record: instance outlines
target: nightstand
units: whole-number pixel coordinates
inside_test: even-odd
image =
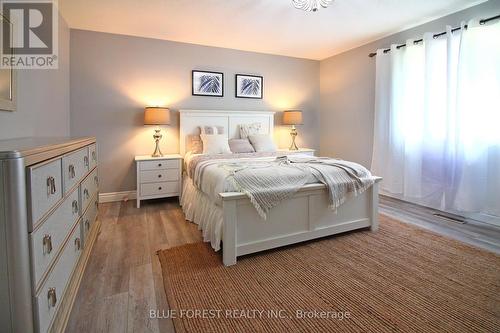
[[[176,196],[180,196],[181,188],[181,183],[182,157],[178,154],[173,154],[160,157],[152,157],[149,155],[135,156],[137,176],[137,208],[140,208],[140,202],[143,200]]]
[[[277,152],[281,154],[288,154],[286,155],[295,154],[302,154],[306,155],[315,156],[315,149],[305,148],[300,148],[297,150],[290,150],[286,148],[278,149]]]

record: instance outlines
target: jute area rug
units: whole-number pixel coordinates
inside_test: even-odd
[[[220,253],[215,253],[207,243],[195,243],[160,251],[159,255],[168,301],[172,309],[162,315],[172,318],[177,332],[428,332],[500,332],[500,256],[464,244],[400,222],[381,215],[380,231],[373,233],[368,230],[357,231],[240,258],[235,266],[223,267]]]

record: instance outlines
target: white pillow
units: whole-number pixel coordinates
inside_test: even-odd
[[[203,154],[218,154],[231,153],[231,151],[228,143],[228,139],[226,135],[222,134],[217,134],[211,135],[205,134],[201,134],[200,136],[202,140],[203,144]]]
[[[222,126],[200,126],[200,133],[202,134],[206,134],[210,135],[215,134],[225,134],[224,131],[224,127]]]
[[[240,133],[240,138],[243,139],[247,138],[251,135],[256,135],[260,133],[262,126],[262,124],[257,122],[258,123],[247,124],[243,124],[239,125]]]
[[[248,138],[253,146],[256,152],[274,152],[278,149],[277,148],[270,135],[264,134],[259,134],[255,135],[250,135]]]

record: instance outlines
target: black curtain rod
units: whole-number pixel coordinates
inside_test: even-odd
[[[490,21],[495,20],[500,18],[500,14],[492,17],[480,20],[479,23],[482,25]],[[433,38],[437,38],[441,36],[446,34],[446,31],[439,33],[433,35]],[[461,27],[458,27],[451,29],[451,33],[461,29]],[[415,40],[413,44],[417,44],[423,41],[422,37],[421,39]],[[405,44],[401,44],[395,47],[398,49],[406,46],[406,42]],[[378,53],[374,52],[369,54],[369,57],[373,57],[377,55],[377,54]],[[390,51],[392,49],[388,48],[382,52],[386,53]],[[464,28],[467,29],[467,25],[465,25]]]

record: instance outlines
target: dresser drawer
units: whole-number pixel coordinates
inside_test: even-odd
[[[97,148],[96,144],[88,145],[89,153],[88,157],[89,155],[90,164],[89,168],[90,170],[97,166],[98,159],[97,152]]]
[[[28,182],[30,197],[31,226],[30,231],[38,222],[63,196],[62,191],[61,160],[58,159],[48,163],[28,168],[29,177]]]
[[[92,198],[92,202],[84,213],[82,218],[81,225],[81,237],[84,244],[85,245],[88,233],[96,219],[98,210],[98,206],[97,195],[96,196]]]
[[[47,332],[47,331],[63,297],[68,281],[82,250],[81,244],[79,224],[76,224],[69,239],[65,244],[62,252],[47,279],[36,296],[35,307],[35,314],[38,318],[38,324],[39,332]]]
[[[155,161],[140,161],[140,170],[153,170],[172,169],[179,169],[180,165],[179,160],[159,160]]]
[[[76,188],[53,213],[43,222],[41,226],[30,234],[30,241],[32,268],[34,275],[35,286],[38,288],[41,279],[52,261],[56,257],[71,229],[79,217],[78,210],[78,192]]]
[[[77,184],[89,170],[89,165],[88,148],[86,147],[62,157],[62,169],[64,189],[65,193],[70,190],[73,186]]]
[[[81,203],[82,201],[81,209],[82,213],[84,212],[91,200],[95,195],[97,193],[98,183],[97,173],[97,169],[94,169],[85,179],[82,183],[81,186]]]
[[[179,180],[179,169],[164,169],[166,170],[148,171],[141,171],[140,174],[140,183],[149,183],[158,182],[171,181],[175,181]]]
[[[179,191],[179,183],[180,182],[177,181],[173,182],[162,182],[142,184],[140,186],[141,196],[151,196],[165,194],[177,194]]]

